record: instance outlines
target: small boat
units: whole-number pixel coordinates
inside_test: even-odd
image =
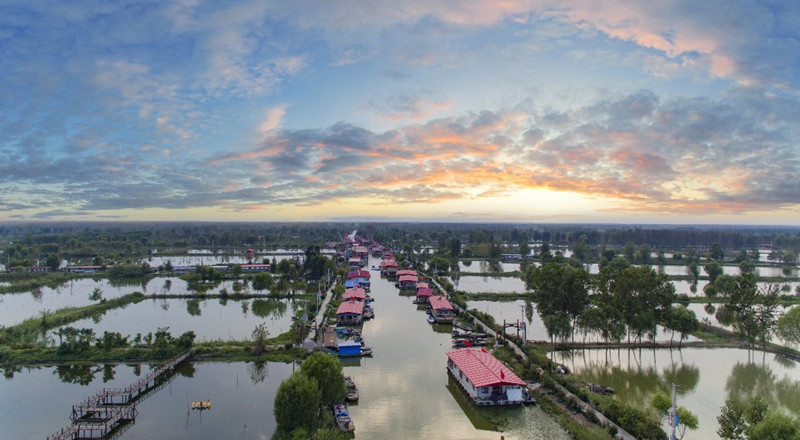
[[[337,334],[345,336],[354,335],[360,335],[360,330],[347,327],[337,327],[334,329]]]
[[[209,401],[197,401],[191,403],[191,409],[194,410],[210,410],[211,408],[211,402]]]
[[[374,317],[374,310],[371,308],[365,308],[362,315],[363,319],[373,319]]]
[[[433,324],[435,323],[435,319],[432,315],[428,315],[427,318],[428,323]]]
[[[333,410],[334,414],[337,424],[342,431],[347,432],[353,432],[355,428],[346,406],[343,404],[337,404],[333,406]]]
[[[351,402],[359,400],[359,394],[356,386],[351,376],[345,376],[345,381],[347,389],[347,394],[346,399]]]
[[[362,347],[361,352],[361,356],[371,356],[372,354],[372,348],[368,346],[364,347]]]

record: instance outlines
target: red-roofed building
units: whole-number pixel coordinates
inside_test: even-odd
[[[395,273],[398,277],[406,275],[412,275],[416,277],[418,275],[416,270],[404,269],[403,270],[399,270]]]
[[[381,274],[389,276],[395,276],[398,269],[398,263],[393,259],[389,259],[381,262],[380,265]]]
[[[430,298],[433,296],[433,289],[427,287],[423,288],[418,288],[416,296],[416,304],[424,304],[429,303]]]
[[[396,287],[398,287],[402,290],[416,289],[416,285],[418,280],[418,278],[416,274],[412,275],[398,275],[398,279],[396,283]]]
[[[339,306],[336,313],[337,315],[337,325],[357,325],[361,323],[364,306],[363,302],[353,301],[344,301]]]
[[[525,403],[527,399],[526,383],[505,365],[482,348],[465,348],[447,352],[448,360],[447,366],[448,370],[477,405],[517,405]]]
[[[347,275],[347,280],[352,280],[362,286],[367,290],[370,290],[370,283],[371,274],[366,270],[359,269],[355,269],[349,271]]]
[[[429,283],[423,282],[418,282],[417,285],[417,290],[421,289],[422,288],[428,288],[430,287]]]
[[[363,302],[366,298],[366,292],[364,288],[358,287],[353,287],[346,290],[344,294],[344,300],[347,301],[353,300]]]
[[[429,301],[431,305],[431,314],[437,323],[451,323],[453,319],[453,308],[450,302],[443,295],[438,295],[436,296],[432,296]]]

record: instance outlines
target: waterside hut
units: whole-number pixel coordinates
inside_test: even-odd
[[[446,353],[448,357],[447,367],[448,371],[461,386],[476,405],[483,406],[492,405],[518,405],[526,403],[527,398],[525,388],[527,384],[501,362],[482,348],[464,348]]]

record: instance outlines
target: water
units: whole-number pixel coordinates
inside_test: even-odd
[[[526,291],[524,282],[519,277],[491,277],[469,276],[463,276],[459,279],[457,288],[455,289],[469,293],[525,293]]]
[[[474,273],[499,272],[512,272],[520,270],[520,263],[502,262],[495,263],[493,264],[485,260],[480,261],[459,261],[459,272]]]
[[[530,311],[525,300],[505,301],[468,301],[468,309],[475,309],[493,316],[496,323],[502,324],[504,320],[508,322],[524,321],[527,326],[527,333],[526,340],[533,341],[550,341],[542,320],[537,311],[534,303],[529,303]],[[663,327],[657,326],[658,332],[654,341],[661,342],[669,342],[672,338],[672,331],[666,331]],[[584,339],[588,342],[604,342],[598,334],[590,333]],[[583,333],[576,333],[574,341],[584,341]],[[516,328],[507,328],[506,333],[510,335],[516,335]],[[695,341],[700,339],[689,335],[683,341]],[[677,333],[674,338],[676,344],[680,337]],[[698,319],[702,318],[698,313]]]
[[[292,373],[293,364],[275,363],[224,363],[218,362],[190,363],[181,366],[171,382],[164,388],[151,395],[137,405],[139,413],[135,423],[122,435],[123,439],[191,439],[195,440],[230,439],[269,439],[276,429],[273,413],[274,396],[281,381]],[[71,406],[104,388],[127,386],[149,371],[149,366],[113,365],[90,365],[77,367],[42,367],[22,370],[13,374],[13,378],[0,380],[0,438],[7,439],[43,438],[68,424]],[[201,413],[189,410],[190,401],[211,400],[213,409]]]
[[[726,399],[732,396],[745,397],[759,395],[767,400],[771,409],[780,409],[794,415],[800,412],[800,369],[795,362],[774,355],[737,349],[715,349],[685,348],[681,350],[589,350],[555,353],[555,359],[569,366],[575,374],[585,381],[613,387],[617,398],[640,407],[649,407],[649,400],[656,391],[670,392],[670,382],[678,383],[678,403],[695,413],[699,420],[699,430],[687,431],[686,438],[707,439],[717,439],[716,430],[718,426],[716,419]]]
[[[499,434],[491,430],[484,414],[492,414],[492,410],[480,409],[466,404],[466,412],[459,403],[458,394],[449,391],[445,352],[451,350],[450,326],[434,327],[427,324],[425,311],[412,304],[413,297],[400,296],[392,283],[382,277],[372,279],[372,295],[375,299],[376,318],[363,324],[363,334],[367,344],[373,347],[375,356],[358,360],[356,365],[345,366],[345,374],[354,377],[360,392],[360,402],[350,408],[356,428],[356,438],[381,439],[432,438],[443,439],[499,439]],[[568,438],[555,422],[536,408],[516,408],[502,411],[521,425],[506,434],[506,438]],[[369,264],[378,264],[376,259]]]
[[[156,331],[160,327],[168,327],[171,334],[176,337],[187,331],[194,331],[198,341],[225,340],[250,340],[253,329],[259,324],[265,324],[270,336],[274,337],[291,329],[293,311],[301,304],[285,299],[225,300],[217,299],[194,300],[176,299],[149,299],[138,303],[108,311],[99,318],[89,318],[73,322],[69,326],[76,328],[90,328],[100,337],[105,331],[116,332],[133,337],[138,333],[145,334]],[[56,331],[52,330],[49,334],[57,341]]]
[[[44,311],[53,311],[67,307],[79,307],[98,303],[88,298],[96,287],[102,291],[102,297],[106,299],[117,298],[135,292],[140,292],[150,295],[160,295],[164,294],[183,295],[196,293],[185,281],[177,277],[156,277],[154,278],[143,278],[115,280],[85,278],[68,281],[56,288],[44,287],[37,291],[27,293],[9,294],[0,295],[0,325],[12,325],[17,324],[28,318],[38,316]],[[205,284],[202,289],[203,293],[210,295],[217,295],[224,289],[231,295],[236,292],[234,280],[225,280],[217,282]],[[248,294],[268,294],[268,291],[257,292],[239,282],[240,292]]]
[[[510,420],[511,427],[504,434],[506,439],[568,439],[566,432],[553,420],[536,407],[504,409],[479,409],[466,400],[462,391],[449,385],[445,352],[451,350],[450,326],[432,326],[427,323],[425,312],[411,302],[414,297],[400,296],[392,281],[373,277],[371,294],[375,299],[376,318],[363,324],[363,336],[374,351],[373,357],[346,361],[345,374],[353,376],[359,388],[360,402],[350,407],[358,438],[404,439],[412,438],[463,439],[499,439],[501,434],[493,429],[492,417]],[[255,372],[252,363],[193,363],[193,373],[178,377],[168,386],[141,403],[136,424],[123,435],[123,439],[177,438],[208,439],[226,438],[267,439],[275,430],[272,407],[278,384],[291,373],[292,364],[267,364],[267,374]],[[103,367],[91,378],[81,380],[89,386],[60,382],[50,366],[18,373],[0,383],[0,407],[13,409],[0,411],[0,438],[42,438],[67,423],[71,405],[104,387],[127,385],[135,379],[132,367],[117,365],[114,379],[105,384],[101,382]],[[192,328],[202,337],[215,338],[238,325],[236,321],[245,319],[240,302],[230,301],[223,307],[216,298],[200,302],[200,316],[189,315],[186,300],[167,300],[169,307],[164,311],[159,298],[126,307],[117,315],[107,314],[99,324],[85,323],[124,333],[152,331],[158,326],[168,325],[173,335]],[[187,411],[188,401],[204,399],[213,401],[213,410],[201,413]],[[255,321],[242,326],[242,332],[252,331]],[[161,316],[164,321],[144,322],[152,315]],[[264,380],[257,382],[251,378],[263,376]],[[253,314],[251,305],[247,317]]]
[[[37,291],[25,293],[10,293],[0,295],[0,325],[8,326],[17,324],[30,317],[37,316],[43,311],[54,311],[61,308],[70,307],[84,306],[96,303],[96,301],[90,301],[89,297],[95,288],[101,289],[103,298],[112,299],[138,291],[143,291],[141,283],[128,285],[113,284],[105,279],[95,280],[90,277],[68,281],[56,288],[44,287]]]

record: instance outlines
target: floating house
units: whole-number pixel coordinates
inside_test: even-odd
[[[366,298],[366,293],[364,288],[358,287],[353,287],[345,290],[344,297],[345,301],[353,301],[364,302]]]
[[[417,275],[403,275],[398,277],[397,285],[400,289],[405,290],[416,289],[416,284],[418,280]]]
[[[393,259],[389,259],[381,262],[380,265],[381,274],[391,277],[395,277],[398,270],[398,266],[397,262]]]
[[[454,310],[450,302],[443,296],[439,295],[435,296],[432,296],[429,301],[431,305],[431,315],[437,323],[452,323],[453,319],[453,312]]]
[[[445,353],[448,355],[447,370],[461,386],[476,405],[483,406],[506,405],[522,405],[529,399],[525,390],[526,383],[501,362],[482,348],[464,348]]]
[[[352,270],[348,272],[347,277],[348,281],[353,280],[368,291],[370,287],[370,281],[371,275],[368,270],[358,269],[356,270]]]
[[[337,325],[357,325],[362,322],[362,318],[364,306],[363,302],[351,301],[345,301],[340,304],[337,310]]]
[[[427,287],[421,288],[418,287],[416,297],[416,304],[427,304],[430,302],[430,298],[433,296],[433,289]]]

